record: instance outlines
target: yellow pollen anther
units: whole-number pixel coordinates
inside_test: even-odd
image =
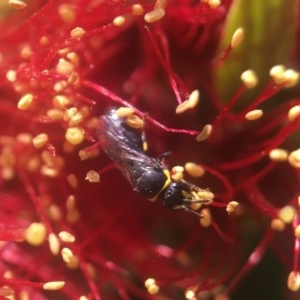
[[[50,233],[48,237],[48,241],[50,250],[53,255],[58,255],[60,250],[60,244],[59,240],[55,234],[51,233]]]
[[[85,136],[84,135],[84,131],[82,128],[78,127],[71,127],[66,130],[66,132],[65,137],[68,142],[73,145],[77,145],[83,142]]]
[[[8,70],[6,74],[6,77],[8,81],[12,82],[16,81],[17,74],[15,70]]]
[[[175,109],[176,114],[180,114],[190,109],[191,109],[195,108],[198,103],[200,98],[200,94],[198,90],[194,90],[189,96],[189,98],[178,105],[177,104],[176,111]]]
[[[59,290],[64,287],[65,283],[64,281],[53,281],[51,282],[47,282],[43,284],[43,289],[46,290]]]
[[[233,213],[239,205],[240,204],[236,201],[230,201],[227,206],[226,209],[226,210],[228,213],[229,214]]]
[[[185,167],[181,166],[177,165],[179,166],[175,166],[172,168],[172,172],[176,173],[180,172],[178,173],[183,173],[184,172],[184,168]]]
[[[58,177],[59,173],[59,170],[57,168],[53,167],[50,167],[45,165],[43,166],[42,166],[41,170],[41,174],[45,176],[50,178],[54,178]]]
[[[234,48],[235,48],[239,45],[240,45],[244,38],[244,29],[242,28],[238,28],[234,33],[231,40],[231,47]]]
[[[132,128],[136,128],[137,129],[142,128],[144,123],[142,119],[136,115],[134,114],[127,116],[126,119],[126,124]]]
[[[32,56],[33,52],[31,48],[29,47],[31,46],[24,46],[20,51],[20,53],[21,57],[25,59],[29,59]]]
[[[68,184],[74,189],[76,189],[78,186],[78,181],[76,176],[74,175],[76,174],[69,174],[67,177]]]
[[[25,95],[20,98],[20,100],[19,100],[17,105],[18,109],[23,110],[27,110],[32,106],[34,98],[33,94],[29,93]]]
[[[161,8],[165,9],[167,4],[168,0],[157,0],[155,3],[154,9],[158,9]]]
[[[9,6],[17,10],[22,10],[26,8],[27,6],[28,5],[24,2],[19,0],[8,0],[8,2]]]
[[[162,8],[158,8],[160,9],[155,9],[145,14],[144,17],[145,22],[149,23],[153,23],[158,21],[163,18],[165,14],[165,10]]]
[[[207,2],[211,9],[212,8],[213,9],[221,5],[221,1],[219,0],[208,0]]]
[[[85,31],[82,27],[76,27],[72,29],[70,33],[70,37],[75,39],[79,39],[83,37],[84,36],[86,32]]]
[[[171,178],[176,181],[178,181],[182,179],[183,177],[184,168],[181,166],[174,166],[171,171]]]
[[[288,157],[288,160],[291,166],[295,168],[300,168],[300,148],[296,150],[291,152]]]
[[[293,106],[293,107],[289,109],[288,116],[289,121],[292,121],[298,117],[299,117],[300,113],[300,105],[297,105]]]
[[[300,225],[297,225],[296,229],[295,227],[295,235],[299,240],[300,236]]]
[[[247,70],[243,72],[240,77],[241,80],[248,89],[254,88],[257,84],[258,83],[258,79],[254,71],[252,70]]]
[[[115,113],[118,117],[122,118],[132,115],[134,113],[134,109],[130,107],[122,107],[118,108],[115,112]]]
[[[60,92],[64,90],[67,86],[67,82],[64,80],[60,81],[59,81],[54,84],[53,89],[56,92]]]
[[[77,113],[73,116],[71,118],[68,123],[69,126],[72,127],[77,126],[83,121],[84,117],[79,111],[78,113]]]
[[[113,24],[116,26],[120,26],[124,25],[126,20],[124,16],[118,16],[113,19]]]
[[[261,109],[256,109],[252,110],[246,113],[245,118],[245,119],[249,121],[253,121],[257,120],[262,117],[264,113],[263,112]]]
[[[206,205],[209,205],[212,201],[213,203],[213,200],[215,196],[211,191],[207,190],[201,190],[197,192],[197,197],[202,200],[206,200],[207,201]]]
[[[41,245],[46,240],[47,232],[46,227],[41,223],[31,223],[29,227],[26,230],[25,235],[25,239],[30,245],[37,246]]]
[[[208,124],[206,124],[203,128],[201,132],[197,135],[196,140],[196,141],[201,142],[207,140],[210,136],[212,132],[213,128],[212,125]]]
[[[61,255],[64,261],[64,262],[69,263],[72,259],[74,256],[73,251],[72,253],[71,249],[67,248],[63,248],[61,251]]]
[[[72,63],[76,66],[78,66],[80,61],[78,54],[75,52],[69,52],[68,54],[67,52],[66,58]]]
[[[67,4],[60,4],[58,8],[58,13],[61,19],[66,23],[70,23],[74,21],[76,17],[76,14],[73,7],[71,5]]]
[[[48,36],[42,36],[39,41],[39,43],[41,46],[45,46],[49,44],[49,40]]]
[[[193,177],[201,177],[205,174],[205,170],[199,165],[195,163],[191,162],[187,162],[184,167],[187,173]]]
[[[285,149],[277,148],[275,149],[274,149],[269,152],[269,156],[270,160],[278,162],[283,162],[287,161],[288,157],[288,153]]]
[[[57,95],[53,97],[52,101],[53,107],[59,109],[63,109],[68,105],[70,105],[71,101],[71,99],[64,95]]]
[[[75,68],[73,63],[70,62],[63,58],[59,58],[58,62],[56,66],[56,72],[57,72],[64,75],[69,75],[73,72]]]
[[[195,291],[191,288],[190,288],[186,290],[185,293],[185,299],[188,300],[194,300],[198,299],[196,297]]]
[[[48,143],[49,139],[47,134],[43,133],[40,134],[36,136],[32,139],[32,143],[35,148],[41,148],[43,147]]]
[[[195,108],[198,103],[200,99],[200,92],[197,90],[193,90],[188,99],[189,107],[191,108]]]
[[[156,283],[156,280],[152,278],[148,278],[145,282],[144,284],[149,294],[153,295],[155,294],[159,291],[159,287]]]
[[[299,291],[300,287],[300,273],[298,270],[297,272],[293,271],[291,273],[290,271],[287,281],[287,285],[290,290],[294,292],[295,292]]]
[[[66,231],[60,231],[58,235],[61,240],[66,243],[71,243],[75,242],[76,238],[75,240],[75,236],[70,233]]]
[[[300,206],[300,196],[298,196],[298,206]]]
[[[280,209],[280,212],[279,210],[278,215],[279,219],[283,221],[284,223],[288,224],[293,223],[296,212],[295,208],[293,206],[287,205]]]
[[[289,69],[284,72],[284,78],[285,78],[284,82],[284,87],[292,87],[296,85],[298,83],[299,79],[299,73],[292,69]]]
[[[210,226],[212,221],[212,217],[209,209],[206,208],[201,211],[201,213],[200,224],[204,227],[208,227]]]
[[[100,182],[100,176],[98,172],[94,170],[89,170],[86,175],[85,180],[86,180],[92,183],[96,183]]]
[[[281,219],[275,218],[276,219],[272,219],[271,223],[271,227],[273,230],[281,232],[282,231],[285,229],[285,224]]]
[[[251,121],[256,120],[262,117],[263,115],[263,111],[259,109],[255,109],[255,110],[250,111],[246,113],[245,118],[247,120]]]
[[[48,118],[54,121],[58,121],[63,119],[64,114],[61,110],[57,109],[51,109],[47,110],[46,114]]]
[[[270,76],[277,85],[283,83],[285,80],[285,70],[286,70],[284,65],[276,65],[270,69],[269,74]]]
[[[144,13],[144,9],[143,8],[140,4],[133,4],[132,7],[132,14],[138,16],[138,15],[142,15]]]
[[[181,103],[177,105],[176,110],[175,109],[176,114],[180,114],[190,109],[188,100],[186,100]]]

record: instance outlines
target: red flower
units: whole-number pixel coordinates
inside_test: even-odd
[[[229,46],[217,54],[224,22],[232,1],[182,1],[133,4],[129,2],[105,1],[69,1],[59,4],[54,1],[32,1],[28,3],[12,0],[7,2],[11,7],[1,25],[0,63],[1,105],[0,158],[1,182],[0,205],[1,242],[1,296],[19,299],[161,299],[202,299],[235,295],[238,286],[249,270],[259,263],[267,249],[274,249],[292,271],[288,277],[288,288],[294,291],[299,290],[299,210],[298,206],[299,166],[299,151],[295,145],[295,136],[299,128],[299,102],[296,89],[283,90],[296,84],[299,74],[280,65],[272,68],[270,82],[249,101],[242,95],[257,84],[257,77],[251,69],[243,73],[241,86],[236,93],[235,86],[222,86],[229,63],[243,37],[242,28],[236,31]],[[185,165],[185,179],[206,190],[192,196],[198,199],[215,198],[211,204],[194,207],[194,213],[168,210],[159,203],[151,203],[136,194],[130,185],[98,145],[99,118],[111,106],[131,108],[130,121],[144,119],[149,151],[146,155],[155,157],[171,149],[172,155],[167,161],[173,181],[180,181],[183,168],[171,166]],[[245,238],[259,238],[254,246],[245,247]],[[283,249],[291,246],[295,239],[294,262],[290,261],[290,250]],[[273,105],[268,104],[272,97],[287,98],[286,102],[278,101]],[[217,91],[230,94],[229,100],[220,99]],[[286,241],[283,248],[277,239]],[[194,215],[201,214],[200,223]],[[238,83],[238,77],[229,79]]]

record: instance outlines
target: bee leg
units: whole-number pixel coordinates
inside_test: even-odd
[[[157,158],[159,161],[164,162],[165,159],[170,157],[172,154],[172,152],[168,151],[166,152],[165,152],[159,155]]]
[[[183,204],[182,209],[183,209],[188,212],[193,214],[200,218],[203,218],[203,215],[188,207],[184,205]]]

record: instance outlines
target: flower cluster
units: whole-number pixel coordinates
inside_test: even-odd
[[[220,51],[225,24],[230,18],[229,13],[239,1],[224,0],[180,1],[94,1],[90,0],[38,1],[7,0],[0,16],[0,124],[0,296],[10,299],[229,299],[252,268],[260,262],[268,249],[273,249],[288,267],[287,286],[294,293],[300,289],[299,245],[300,241],[299,193],[300,175],[300,151],[297,145],[300,115],[298,72],[281,65],[270,66],[268,82],[262,90],[257,76],[250,66],[245,67],[239,78],[230,78],[237,86],[225,83],[226,72],[230,73],[229,60],[231,56],[243,66],[243,61],[234,55],[243,41],[245,30],[238,26]],[[149,145],[147,155],[155,157],[170,150],[173,154],[166,159],[173,181],[186,180],[203,189],[193,197],[213,200],[208,204],[196,204],[190,211],[166,209],[160,204],[141,199],[98,145],[99,117],[112,106],[121,107],[118,111],[134,128],[140,120]]]

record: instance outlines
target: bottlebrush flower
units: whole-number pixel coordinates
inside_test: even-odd
[[[285,41],[279,50],[272,41],[261,51],[252,46],[263,45],[264,38],[256,35],[264,27],[260,23],[269,10],[251,13],[251,8],[260,6],[240,1],[148,1],[137,3],[121,1],[34,1],[8,0],[2,16],[0,46],[0,158],[1,184],[0,201],[1,279],[0,296],[11,299],[215,299],[246,298],[247,286],[254,287],[249,270],[255,270],[269,249],[273,250],[288,268],[287,289],[297,293],[300,287],[299,252],[299,152],[297,141],[300,113],[298,80],[297,65],[291,58],[291,69],[284,66],[290,48],[284,46],[293,41],[293,33],[299,34],[299,24],[293,24],[294,7],[281,9],[279,0],[271,12],[279,18],[273,21],[276,42]],[[149,146],[147,155],[155,157],[170,150],[173,155],[166,160],[174,181],[185,179],[206,190],[194,197],[215,198],[211,204],[193,207],[194,213],[168,210],[159,203],[152,203],[139,197],[105,154],[97,142],[100,116],[113,106],[127,108],[121,111],[134,126],[140,121],[144,128]],[[278,292],[273,283],[267,283],[264,270],[259,270],[265,294],[260,291],[254,297],[274,298]],[[276,26],[281,25],[284,16],[287,34],[277,35]],[[271,270],[267,265],[267,272],[278,273],[278,279],[283,271]],[[244,25],[242,16],[245,11],[249,22]],[[296,38],[294,49],[299,52],[299,42]],[[286,291],[286,297],[292,297],[292,292]],[[270,73],[267,83],[264,73]],[[196,210],[202,217],[194,217]]]

